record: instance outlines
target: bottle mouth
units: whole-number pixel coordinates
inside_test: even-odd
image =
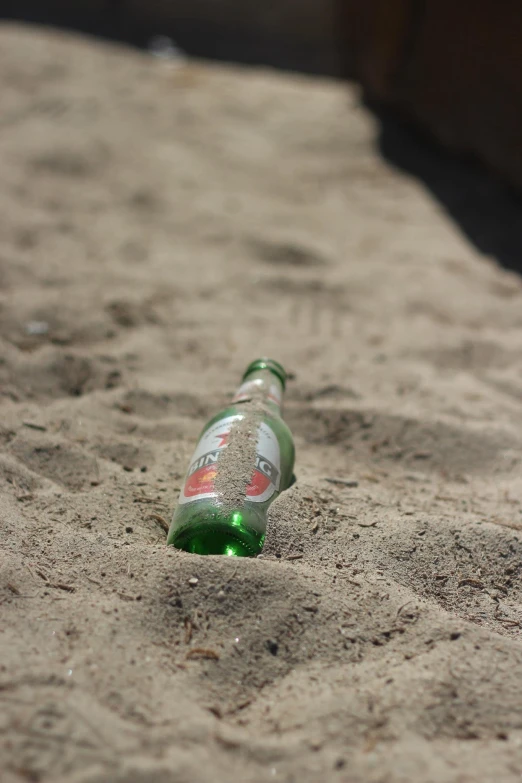
[[[280,380],[284,390],[286,385],[287,374],[282,365],[275,360],[268,358],[259,358],[261,359],[254,360],[247,368],[243,376],[244,381],[248,375],[255,371],[267,369],[275,374]]]

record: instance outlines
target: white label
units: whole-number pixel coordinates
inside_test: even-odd
[[[179,503],[183,504],[198,500],[216,497],[215,482],[219,469],[219,461],[223,451],[227,448],[230,432],[235,422],[244,418],[240,413],[220,420],[205,432],[198,443],[190,464],[180,496]],[[269,425],[262,421],[258,428],[255,466],[250,484],[246,488],[245,499],[251,502],[266,502],[280,487],[280,452],[278,440]]]
[[[232,400],[233,403],[242,402],[250,400],[255,393],[257,389],[264,386],[265,382],[261,379],[257,379],[253,380],[247,381],[240,386]],[[267,399],[281,407],[282,399],[281,392],[279,388],[276,384],[271,384],[268,389]]]

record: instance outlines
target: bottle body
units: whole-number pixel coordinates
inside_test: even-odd
[[[219,554],[233,556],[255,556],[260,552],[265,538],[268,508],[278,495],[292,483],[294,456],[294,448],[292,436],[280,413],[284,377],[282,367],[269,360],[257,360],[246,372],[242,384],[230,406],[214,416],[203,429],[187,473],[169,531],[167,543],[196,554]],[[270,368],[276,364],[277,376]]]

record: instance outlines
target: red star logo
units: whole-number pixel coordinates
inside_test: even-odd
[[[219,443],[217,448],[220,448],[225,446],[228,445],[228,440],[230,433],[231,432],[229,432],[221,434],[215,436],[221,439],[220,443]]]

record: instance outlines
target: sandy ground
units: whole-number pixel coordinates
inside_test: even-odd
[[[520,781],[522,773],[522,478],[522,283],[473,250],[420,183],[389,168],[375,152],[375,121],[359,104],[355,90],[333,83],[192,64],[175,69],[136,53],[63,36],[5,27],[0,32],[1,115],[0,152],[1,415],[0,720],[2,780],[96,783],[346,782],[391,783]],[[274,355],[296,376],[288,388],[285,413],[296,439],[298,482],[274,504],[265,554],[259,559],[202,558],[167,549],[160,518],[168,518],[200,427],[231,395],[247,362],[263,354]],[[190,652],[199,648],[213,651],[213,659]]]

